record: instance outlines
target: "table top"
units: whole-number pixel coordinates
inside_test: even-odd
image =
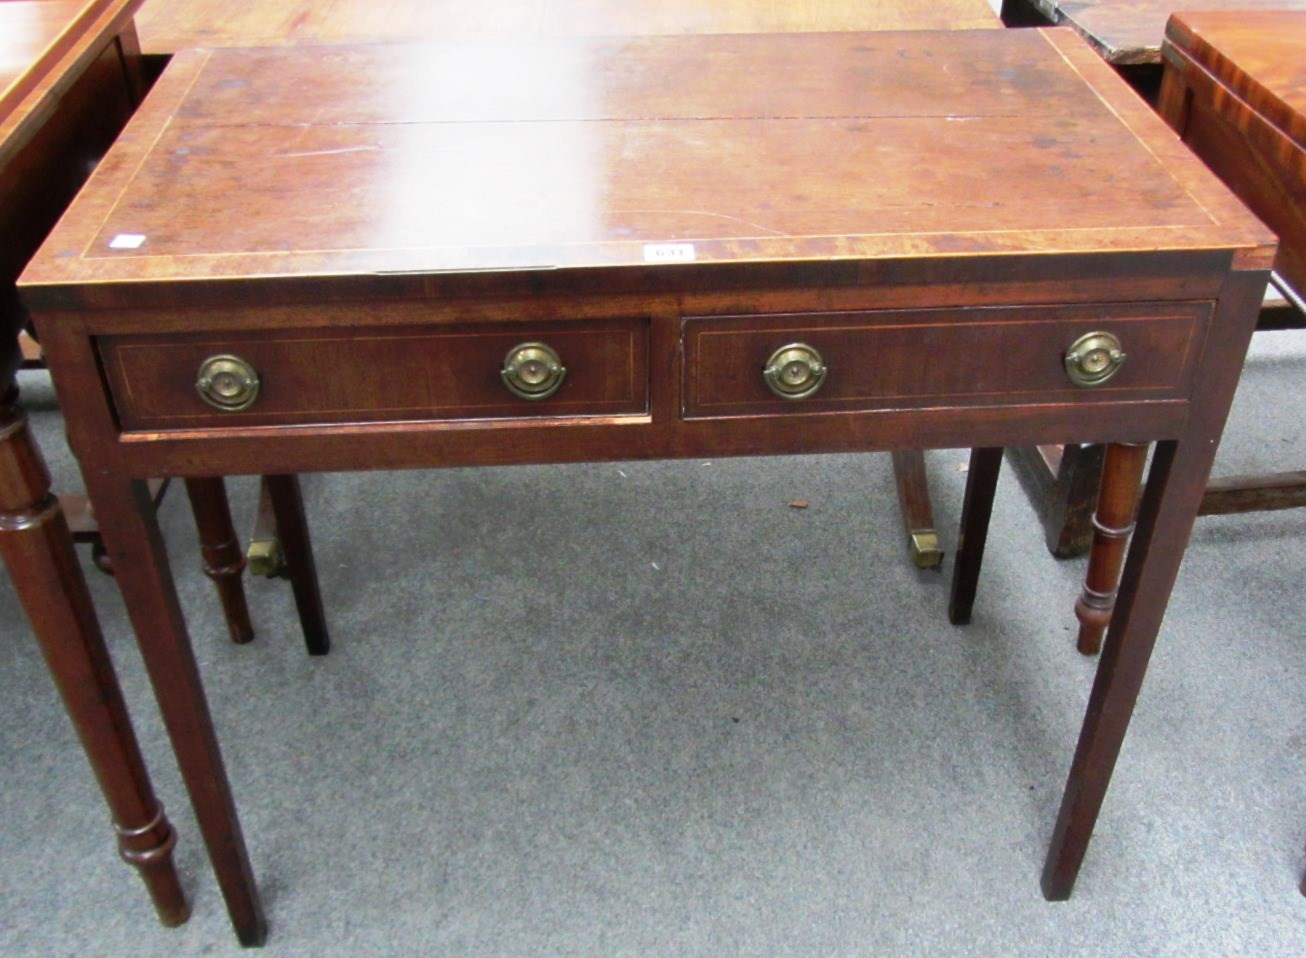
[[[1086,38],[1108,62],[1119,65],[1159,63],[1161,45],[1167,20],[1174,11],[1185,9],[1219,10],[1239,13],[1270,8],[1281,10],[1306,10],[1306,0],[1025,0],[1052,22],[1072,26]]]
[[[120,30],[143,0],[10,0],[0,3],[0,165],[7,160],[25,124],[38,123],[57,98],[63,84],[77,75],[105,38]]]
[[[1298,11],[1272,11],[1237,13],[1209,12],[1176,14],[1167,25],[1166,38],[1240,96],[1254,110],[1288,136],[1300,147],[1306,148],[1306,62],[1302,55],[1306,50],[1306,9]]]
[[[24,276],[30,297],[37,287],[386,272],[442,272],[638,266],[692,257],[698,264],[1169,249],[1269,249],[1267,233],[1071,32],[986,30],[965,32],[724,36],[196,51],[180,54]]]
[[[168,53],[194,46],[244,46],[456,39],[476,37],[639,35],[685,33],[851,31],[1000,27],[987,0],[722,0],[480,0],[292,0],[274,4],[232,0],[150,0],[136,18],[144,52]]]
[[[0,4],[0,92],[0,104],[11,100],[11,91],[19,77],[29,72],[34,64],[49,51],[53,42],[73,21],[82,4],[77,0],[23,0]]]
[[[50,154],[50,141],[60,145],[55,148],[70,153],[80,136],[69,131],[66,106],[76,86],[113,36],[130,24],[132,13],[142,0],[9,0],[0,3],[0,240],[0,373],[0,393],[4,392],[20,359],[16,333],[24,315],[13,284],[26,258],[58,214],[59,190],[70,190],[83,168],[83,159]],[[66,171],[69,161],[78,164],[72,176]],[[106,105],[102,115],[112,115],[114,105]],[[62,132],[50,132],[62,124]]]

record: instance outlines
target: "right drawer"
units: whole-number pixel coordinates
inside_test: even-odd
[[[893,408],[1128,401],[1185,398],[1213,307],[1209,302],[1163,303],[770,314],[685,317],[682,333],[684,356],[683,411],[686,418],[852,411]],[[1089,340],[1093,333],[1106,333],[1118,343],[1124,358],[1112,376],[1092,386],[1074,382],[1065,362],[1073,346],[1100,348],[1103,340]],[[793,362],[794,393],[803,393],[803,377],[817,371],[821,381],[810,393],[797,399],[776,393],[776,379],[783,390],[787,362]],[[1097,354],[1085,358],[1091,376]]]

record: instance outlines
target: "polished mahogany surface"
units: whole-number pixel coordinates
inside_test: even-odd
[[[87,3],[83,0],[12,0],[0,4],[0,120],[8,117],[42,79],[49,79],[59,59],[83,38],[87,24],[98,10],[113,5],[102,2]]]
[[[1044,31],[975,31],[954,33],[657,38],[415,46],[193,51],[175,58],[167,85],[145,104],[127,134],[25,276],[32,302],[49,302],[44,286],[377,272],[643,267],[663,256],[692,256],[696,264],[953,255],[1263,247],[1264,235],[1198,163],[1184,156],[1158,121],[1141,110],[1121,117],[1081,75],[1094,69],[1066,36]],[[692,251],[650,249],[650,244],[692,244]],[[760,71],[785,78],[783,83],[757,84]]]
[[[1249,13],[1209,12],[1176,14],[1167,24],[1166,39],[1211,74],[1300,149],[1306,148],[1306,4],[1299,10],[1279,9]]]
[[[1162,39],[1167,19],[1173,12],[1187,8],[1209,11],[1227,11],[1236,18],[1248,12],[1271,9],[1282,10],[1306,10],[1306,0],[1023,0],[1056,24],[1066,24],[1074,27],[1095,47],[1108,62],[1119,65],[1159,63]],[[1301,59],[1299,49],[1294,57]]]
[[[1187,144],[1281,238],[1276,270],[1299,296],[1306,290],[1306,60],[1306,10],[1176,14],[1167,25],[1165,51],[1167,64],[1159,110]]]
[[[278,3],[252,3],[245,0],[150,0],[137,19],[144,51],[148,53],[171,53],[190,47],[319,44],[471,38],[517,38],[539,36],[611,36],[694,33],[756,33],[980,28],[999,25],[987,0],[685,0],[349,0],[294,0]]]

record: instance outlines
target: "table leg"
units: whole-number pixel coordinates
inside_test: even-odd
[[[326,655],[330,650],[330,641],[314,561],[298,475],[267,475],[263,479],[275,518],[278,536],[284,556],[307,648],[311,655]]]
[[[1119,591],[1116,608],[1100,660],[1043,873],[1042,888],[1048,900],[1066,900],[1070,896],[1109,783],[1139,691],[1196,511],[1201,488],[1187,490],[1188,496],[1166,489],[1175,473],[1191,474],[1200,467],[1193,461],[1204,458],[1208,470],[1210,456],[1190,442],[1182,447],[1172,441],[1157,444]]]
[[[155,796],[93,608],[70,533],[57,499],[51,494],[49,475],[17,400],[17,389],[10,384],[0,395],[0,550],[54,680],[112,814],[121,857],[139,870],[162,924],[174,927],[187,921],[189,909],[171,857],[177,836]]]
[[[204,572],[214,583],[218,592],[232,641],[239,644],[249,643],[254,637],[242,581],[242,577],[246,564],[232,520],[224,482],[221,477],[185,479],[185,486],[199,533]]]
[[[102,471],[86,476],[104,538],[142,653],[205,843],[239,941],[248,947],[262,944],[266,937],[266,924],[213,724],[190,643],[146,482]]]
[[[892,452],[892,460],[901,514],[907,535],[913,563],[917,568],[939,570],[944,558],[933,519],[923,452],[919,450],[901,450]]]
[[[988,531],[995,492],[1003,455],[1002,446],[972,449],[964,497],[949,609],[949,620],[956,625],[964,625],[970,622]]]
[[[1078,650],[1085,655],[1097,655],[1114,609],[1120,573],[1129,539],[1133,532],[1139,497],[1139,490],[1149,443],[1110,443],[1106,449],[1097,505],[1092,521],[1094,530],[1089,563],[1080,597],[1075,604],[1075,612],[1080,624],[1077,643]]]

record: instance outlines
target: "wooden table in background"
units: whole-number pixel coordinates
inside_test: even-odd
[[[50,489],[50,477],[18,401],[15,374],[20,362],[18,335],[25,317],[13,286],[17,274],[87,174],[91,162],[106,149],[131,112],[137,97],[138,55],[131,17],[138,0],[22,2],[0,2],[0,246],[0,551],[61,696],[112,813],[122,858],[140,870],[162,923],[174,926],[186,920],[188,908],[171,859],[176,836],[155,795],[106,649],[64,515]],[[72,864],[54,853],[51,867]]]
[[[922,446],[974,446],[952,615],[968,618],[1002,446],[1023,442],[1158,442],[1113,627],[1099,666],[1043,877],[1049,899],[1070,895],[1139,691],[1252,332],[1273,251],[1271,237],[1092,52],[1067,30],[688,37],[182,52],[23,278],[62,398],[71,442],[84,463],[129,612],[241,940],[262,937],[258,900],[220,752],[144,481],[148,477],[884,450]],[[1072,358],[1072,345],[1105,332],[1120,338],[1130,360],[1100,386],[1074,384],[1110,351]]]
[[[1031,9],[1053,24],[1070,26],[1082,35],[1105,60],[1115,66],[1160,65],[1162,41],[1167,20],[1174,11],[1184,6],[1184,0],[1004,0],[1002,16],[1014,18],[1020,8]],[[1282,10],[1306,10],[1306,0],[1198,0],[1196,6],[1204,10],[1219,10],[1237,14],[1271,8]]]
[[[730,33],[756,33],[988,28],[999,24],[987,0],[645,0],[425,0],[292,0],[280,3],[251,3],[246,0],[150,0],[137,17],[142,46],[145,53],[166,55],[192,47],[289,45],[485,38],[563,37]]]

